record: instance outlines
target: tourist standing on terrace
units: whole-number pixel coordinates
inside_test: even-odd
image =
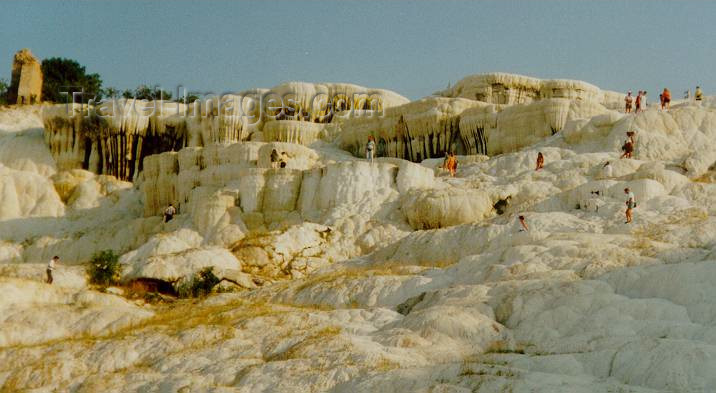
[[[632,154],[634,150],[635,142],[633,138],[634,136],[634,131],[630,131],[626,133],[627,137],[622,147],[622,149],[624,152],[620,158],[632,158]]]
[[[451,177],[454,177],[455,175],[458,163],[457,159],[454,153],[455,152],[450,152],[446,157],[445,161],[444,162],[444,169],[448,170],[450,173]]]
[[[703,94],[701,89],[700,86],[696,86],[695,95],[695,100],[698,105],[701,105],[701,102],[703,98]]]
[[[661,100],[661,108],[662,110],[666,109],[668,110],[670,108],[671,94],[668,88],[664,88],[664,89],[661,95],[660,94]]]
[[[613,177],[613,168],[609,161],[607,161],[603,167],[602,170],[604,179],[608,179]]]
[[[540,152],[538,152],[538,154],[536,162],[536,168],[535,170],[537,171],[543,168],[544,164],[544,157],[542,153]]]
[[[627,95],[625,97],[625,113],[631,113],[633,100],[632,93],[631,91],[628,91]]]
[[[164,221],[165,223],[171,221],[176,213],[176,210],[174,206],[170,203],[164,212]]]
[[[47,276],[46,283],[51,284],[53,283],[53,272],[55,268],[57,263],[59,263],[59,258],[58,256],[54,256],[49,262],[47,266],[46,272]]]
[[[632,221],[632,209],[636,207],[635,197],[633,193],[634,192],[631,192],[629,188],[625,188],[624,191],[626,195],[627,193],[627,199],[625,203],[626,205],[626,210],[625,214],[626,216],[626,220],[625,224],[631,223]]]
[[[640,90],[637,95],[635,99],[635,113],[639,113],[642,109],[641,110],[642,98],[642,91]]]
[[[518,226],[518,232],[524,232],[529,231],[529,229],[524,216],[522,215],[521,214],[518,218],[519,225]]]
[[[376,146],[374,137],[372,135],[368,137],[368,141],[366,147],[366,159],[373,163],[374,154],[375,146]]]

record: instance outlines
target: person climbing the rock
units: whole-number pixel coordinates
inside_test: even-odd
[[[284,151],[280,153],[279,167],[282,168],[286,168],[287,166],[288,161],[289,157],[287,153]]]
[[[632,93],[631,91],[628,91],[627,95],[625,97],[625,113],[631,113],[633,100]]]
[[[695,95],[695,100],[698,105],[701,105],[701,102],[703,98],[703,94],[701,89],[700,86],[696,86]]]
[[[626,220],[625,224],[631,223],[632,221],[632,209],[636,207],[636,203],[634,194],[630,190],[628,187],[624,189],[624,191],[627,196],[626,205],[626,210],[625,214],[626,216]]]
[[[543,168],[544,166],[544,157],[542,153],[543,152],[538,152],[536,163],[536,167],[535,171],[537,171]]]
[[[635,113],[637,113],[641,112],[642,95],[642,91],[640,89],[635,99]]]
[[[46,283],[51,284],[53,283],[53,272],[56,267],[56,264],[59,263],[59,256],[53,256],[53,257],[48,263],[46,270],[47,280],[46,278]]]
[[[624,152],[620,158],[632,158],[632,154],[634,150],[634,138],[633,140],[634,133],[633,131],[629,131],[628,133],[627,131],[627,138],[624,143],[622,147],[622,149]]]
[[[524,232],[529,231],[529,229],[524,216],[522,215],[521,214],[518,218],[519,225],[518,228],[518,232]]]
[[[270,156],[271,166],[273,168],[278,168],[279,163],[280,159],[279,155],[276,149],[272,149]]]
[[[613,177],[613,168],[609,161],[607,161],[602,168],[603,176],[606,179],[608,179]]]
[[[660,94],[661,100],[661,108],[662,110],[666,109],[668,110],[670,108],[671,94],[668,88],[664,88],[664,89],[661,95]]]
[[[374,137],[371,134],[368,138],[368,141],[366,145],[366,159],[373,163],[374,151],[376,146]]]
[[[171,221],[176,213],[176,210],[174,206],[170,203],[164,212],[164,221],[165,223]]]

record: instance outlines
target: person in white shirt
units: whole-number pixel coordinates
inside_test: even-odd
[[[374,152],[375,148],[375,140],[373,136],[372,135],[368,137],[368,141],[366,147],[366,159],[373,163]]]
[[[643,91],[642,93],[641,104],[642,111],[646,110],[648,105],[647,98],[647,91]]]
[[[164,221],[165,223],[170,221],[173,219],[173,215],[176,214],[176,210],[174,206],[170,203],[164,212]]]
[[[608,179],[613,177],[613,168],[608,160],[603,167],[602,170],[604,179]]]
[[[625,188],[624,191],[626,195],[627,193],[626,210],[625,214],[626,216],[626,220],[625,224],[631,223],[632,221],[632,209],[636,207],[635,197],[633,193],[634,192],[631,192],[629,188]]]
[[[47,278],[46,283],[51,284],[53,283],[53,274],[52,274],[55,268],[57,263],[59,263],[59,258],[58,256],[54,256],[49,262],[46,270]]]

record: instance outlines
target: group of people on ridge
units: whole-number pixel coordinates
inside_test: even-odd
[[[633,97],[631,91],[628,91],[625,97],[625,113],[631,113],[633,105],[635,106],[635,113],[638,113],[644,110],[647,106],[647,92],[639,90],[637,96]]]
[[[626,96],[624,97],[625,107],[625,113],[632,113],[632,109],[635,108],[634,113],[641,113],[647,106],[647,92],[639,90],[636,97],[632,96],[632,91],[628,91]],[[663,92],[659,94],[660,110],[667,110],[670,108],[670,104],[672,97],[670,90],[664,87]],[[703,93],[700,86],[696,86],[694,97],[694,100],[699,104],[701,104],[703,97]],[[690,92],[686,91],[686,98],[690,99]]]
[[[639,90],[636,97],[632,96],[630,89],[624,99],[624,113],[632,113],[632,108],[635,108],[634,113],[642,112],[647,107],[646,96],[646,91]],[[661,110],[668,110],[671,106],[671,92],[666,86],[659,96],[659,103]],[[705,94],[701,91],[701,86],[696,86],[696,90],[694,92],[694,99],[700,106]],[[687,90],[685,94],[685,99],[691,99],[691,93]]]

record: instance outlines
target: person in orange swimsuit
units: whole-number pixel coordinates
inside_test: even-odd
[[[664,88],[664,89],[661,95],[661,108],[662,110],[670,108],[671,94],[668,88]]]
[[[452,151],[448,156],[445,164],[445,168],[449,171],[451,176],[454,177],[456,172],[457,166],[457,159],[454,153]]]

